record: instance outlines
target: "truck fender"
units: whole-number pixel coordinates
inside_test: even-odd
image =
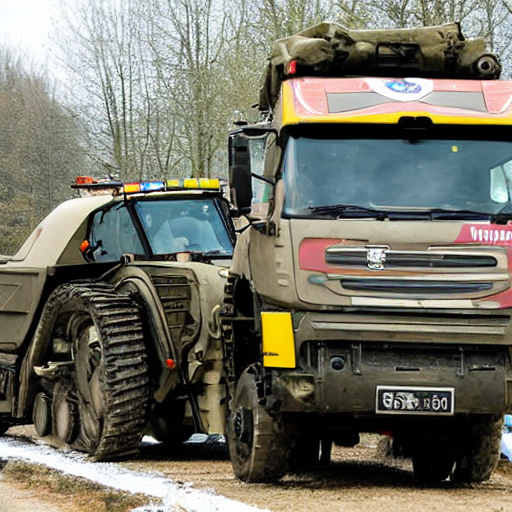
[[[142,270],[133,266],[125,266],[111,278],[111,283],[119,290],[133,293],[143,309],[142,313],[147,322],[149,329],[146,340],[149,354],[155,354],[157,361],[153,361],[154,365],[161,370],[157,389],[154,394],[154,398],[159,402],[163,401],[171,389],[179,382],[184,382],[179,352],[172,338],[168,328],[165,313],[157,292],[149,276]]]

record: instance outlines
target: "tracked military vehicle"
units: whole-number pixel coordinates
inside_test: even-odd
[[[86,452],[98,461],[134,455],[145,431],[171,446],[177,446],[194,432],[224,434],[224,386],[222,380],[222,351],[218,314],[235,237],[228,204],[220,190],[218,180],[195,180],[135,183],[79,178],[76,187],[84,196],[62,203],[36,228],[16,255],[0,257],[0,434],[13,425],[33,422],[40,437],[53,436],[69,447]]]
[[[235,475],[247,482],[276,481],[298,462],[328,460],[331,440],[347,447],[357,443],[361,431],[392,435],[397,452],[412,454],[415,476],[426,481],[478,482],[488,479],[498,460],[503,413],[512,410],[512,107],[512,81],[499,81],[500,63],[481,40],[465,40],[457,24],[419,29],[350,31],[336,24],[324,23],[274,43],[259,103],[264,121],[254,125],[239,124],[229,137],[230,185],[237,208],[246,215],[247,224],[237,243],[225,298],[223,321],[229,412],[227,439]]]

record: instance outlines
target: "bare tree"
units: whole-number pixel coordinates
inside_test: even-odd
[[[83,153],[79,143],[78,128],[76,122],[56,99],[54,88],[45,72],[24,64],[27,60],[24,55],[12,49],[0,47],[0,166],[2,170],[0,181],[2,192],[0,199],[0,211],[2,218],[0,229],[0,251],[13,252],[33,228],[54,206],[71,195],[70,184],[77,170],[81,168]]]
[[[158,78],[167,100],[171,106],[177,132],[176,143],[185,159],[189,162],[191,175],[199,177],[211,175],[215,153],[223,141],[224,133],[222,129],[224,114],[221,109],[223,93],[222,87],[224,71],[223,63],[219,61],[226,39],[226,12],[224,3],[220,0],[154,0],[151,5],[152,25],[152,37],[150,41],[154,62],[157,63]]]
[[[512,17],[505,4],[488,0],[242,0],[232,3],[220,0],[78,0],[78,7],[67,13],[67,30],[61,42],[72,83],[79,85],[79,91],[74,94],[76,111],[87,121],[90,153],[103,169],[111,170],[124,179],[181,176],[209,176],[224,173],[225,138],[237,109],[249,120],[258,119],[251,105],[257,101],[261,76],[272,40],[293,34],[312,24],[327,20],[337,21],[350,28],[405,27],[439,24],[460,19],[465,33],[470,36],[485,36],[495,50],[508,54],[508,33]]]

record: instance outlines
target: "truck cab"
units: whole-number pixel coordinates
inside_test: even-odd
[[[412,455],[415,474],[422,480],[472,482],[488,479],[497,462],[503,413],[512,409],[511,325],[512,211],[512,82],[498,80],[499,62],[477,42],[464,40],[457,25],[440,26],[436,36],[428,29],[385,31],[349,31],[333,24],[322,24],[275,43],[260,103],[269,110],[263,123],[238,127],[230,136],[230,179],[239,210],[247,213],[248,225],[238,241],[233,260],[225,321],[230,352],[228,441],[235,473],[245,481],[278,480],[293,464],[295,452],[306,449],[314,461],[334,443],[353,446],[360,432],[387,432],[402,450]],[[448,58],[455,39],[459,42],[455,60]],[[262,147],[264,158],[257,166]]]

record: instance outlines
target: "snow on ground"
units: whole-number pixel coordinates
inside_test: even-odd
[[[0,458],[7,459],[16,459],[44,465],[72,476],[81,477],[108,487],[131,493],[141,493],[148,496],[163,499],[164,506],[150,506],[137,508],[136,512],[169,512],[173,510],[188,510],[196,512],[256,512],[261,510],[221,496],[192,488],[192,483],[179,484],[168,479],[156,472],[152,474],[140,473],[120,467],[114,463],[89,462],[86,455],[77,452],[57,450],[43,443],[33,444],[27,441],[3,436],[0,440]],[[146,443],[151,441],[145,437]]]

